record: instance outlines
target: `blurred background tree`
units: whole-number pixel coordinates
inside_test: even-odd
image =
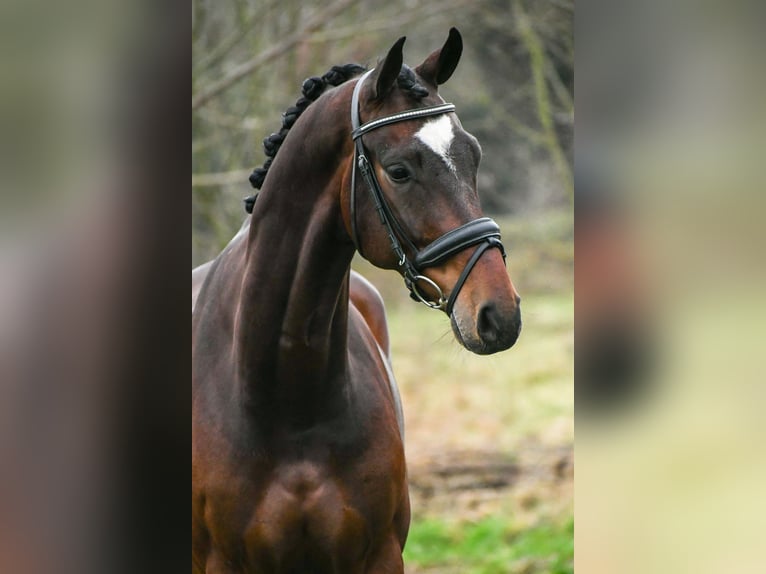
[[[478,187],[487,213],[526,215],[571,207],[573,147],[573,0],[446,0],[436,3],[419,0],[337,0],[318,6],[296,0],[192,0],[192,266],[214,257],[237,229],[245,214],[241,199],[252,192],[247,177],[265,158],[260,142],[280,125],[280,114],[298,98],[303,78],[324,73],[331,65],[355,62],[372,67],[400,35],[408,35],[404,60],[414,66],[443,42],[451,25],[460,28],[466,46],[457,74],[440,90],[446,100],[456,102],[464,127],[481,141],[484,154]]]

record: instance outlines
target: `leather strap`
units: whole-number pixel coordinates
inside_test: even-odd
[[[356,140],[364,134],[384,126],[409,120],[418,118],[444,114],[455,111],[455,104],[448,103],[424,108],[420,108],[409,110],[374,120],[368,122],[352,131],[352,139]]]
[[[484,240],[474,252],[462,271],[449,296],[445,310],[448,316],[451,316],[454,305],[462,287],[476,263],[486,250],[493,247],[500,248],[504,261],[506,256],[504,248],[499,238],[493,236]]]
[[[392,116],[376,119],[359,127],[359,99],[363,82],[374,70],[374,68],[361,76],[356,85],[352,97],[352,109],[351,117],[353,133],[359,132],[355,139],[355,162],[352,173],[351,207],[352,231],[352,240],[362,256],[361,245],[356,219],[355,174],[357,169],[361,172],[370,191],[382,224],[386,227],[388,237],[392,248],[398,259],[400,267],[404,267],[404,271],[413,279],[416,274],[400,242],[400,237],[414,253],[417,253],[417,248],[407,235],[388,204],[373,170],[372,164],[366,156],[361,135],[374,129],[394,122],[389,120]],[[412,110],[407,117],[400,117],[395,121],[403,121],[424,115],[433,115],[429,107],[421,110]],[[421,113],[413,114],[420,111],[429,113],[425,114]]]
[[[355,141],[356,154],[354,154],[352,170],[350,197],[350,214],[351,222],[352,240],[356,248],[360,255],[364,256],[361,247],[361,242],[359,241],[357,224],[356,219],[356,179],[358,151],[359,147]],[[364,80],[372,73],[373,68],[363,74],[357,81],[353,92],[351,106],[351,113],[352,131],[359,127],[359,97]]]
[[[500,238],[500,228],[490,217],[484,217],[469,222],[444,234],[419,252],[414,259],[414,265],[418,270],[437,265],[457,253],[469,247],[485,241],[492,237]]]

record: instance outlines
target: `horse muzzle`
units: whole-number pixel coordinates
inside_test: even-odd
[[[494,302],[488,302],[481,305],[476,312],[475,318],[465,317],[466,314],[456,310],[451,319],[452,329],[459,342],[468,350],[479,355],[488,355],[507,350],[515,344],[521,332],[522,323],[520,307],[517,303],[511,312],[502,311]]]

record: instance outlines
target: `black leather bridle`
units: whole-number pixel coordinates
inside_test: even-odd
[[[442,310],[451,315],[457,297],[475,264],[486,250],[493,247],[499,248],[505,261],[506,253],[500,238],[500,230],[495,221],[488,217],[478,218],[445,233],[421,250],[416,247],[394,215],[385,198],[371,163],[365,153],[362,136],[371,131],[394,123],[453,112],[456,106],[448,103],[409,110],[369,121],[360,126],[359,109],[359,99],[362,85],[373,70],[369,70],[359,79],[354,89],[351,106],[352,139],[355,143],[355,154],[352,175],[350,201],[350,215],[353,241],[359,253],[363,255],[359,239],[356,218],[356,173],[358,168],[366,182],[382,224],[385,228],[408,289],[412,297],[431,308]],[[448,299],[444,298],[441,288],[432,280],[421,273],[423,269],[438,265],[459,252],[475,245],[479,245],[467,263],[452,290]],[[433,302],[421,293],[417,283],[428,283],[438,294],[438,300]],[[400,240],[404,242],[415,255],[414,260],[409,259]]]

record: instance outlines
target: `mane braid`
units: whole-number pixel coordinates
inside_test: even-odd
[[[302,85],[302,97],[298,99],[295,105],[287,109],[282,115],[282,126],[279,132],[273,133],[263,140],[263,146],[267,158],[262,167],[255,169],[248,178],[253,188],[260,189],[264,181],[268,171],[274,159],[290,129],[306,108],[314,101],[330,86],[337,86],[364,72],[366,68],[357,64],[350,63],[339,66],[334,66],[321,77],[317,76],[311,77],[305,80]],[[257,193],[244,199],[245,208],[248,213],[252,213]]]

